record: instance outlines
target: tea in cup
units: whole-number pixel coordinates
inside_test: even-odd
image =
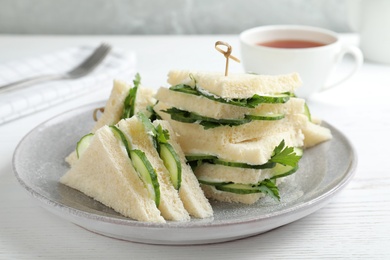
[[[307,98],[314,93],[330,88],[339,84],[353,75],[363,63],[363,55],[359,48],[353,45],[342,45],[337,33],[325,29],[307,26],[291,25],[276,25],[272,26],[263,26],[250,29],[245,31],[240,34],[241,57],[244,68],[246,72],[268,75],[275,75],[286,74],[295,72],[299,73],[303,83],[301,87],[297,89],[296,94],[300,97]],[[350,72],[343,78],[339,81],[332,84],[326,84],[331,73],[342,60],[345,54],[350,54],[354,59],[354,65]]]

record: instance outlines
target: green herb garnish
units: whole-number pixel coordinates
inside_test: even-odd
[[[129,118],[133,116],[135,112],[135,106],[137,91],[139,86],[141,82],[141,78],[138,72],[135,76],[135,78],[133,81],[133,87],[130,89],[128,94],[124,102],[123,112],[122,115],[122,119],[125,118]]]
[[[292,147],[285,146],[285,142],[283,139],[280,144],[274,149],[273,154],[270,159],[269,162],[279,163],[283,165],[287,165],[295,167],[297,166],[301,156],[297,154],[295,149],[296,148]]]

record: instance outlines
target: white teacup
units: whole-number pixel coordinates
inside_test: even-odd
[[[366,59],[372,61],[390,64],[390,54],[389,50],[390,42],[390,0],[349,0],[347,5],[348,11],[348,18],[351,28],[360,33],[360,47],[362,50]]]
[[[286,74],[294,72],[298,72],[303,82],[302,86],[296,92],[297,96],[306,98],[315,93],[332,87],[338,85],[353,75],[362,64],[363,60],[363,55],[358,47],[351,45],[344,46],[340,42],[338,35],[334,32],[325,29],[307,26],[291,25],[273,25],[253,28],[240,33],[241,57],[245,71],[260,74],[273,75]],[[348,52],[354,57],[354,66],[350,73],[336,83],[325,85],[332,71]],[[294,44],[302,45],[297,47]],[[319,45],[314,48],[313,45]]]

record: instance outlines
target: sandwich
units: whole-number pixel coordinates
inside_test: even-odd
[[[85,136],[79,141],[76,151],[79,156],[78,160],[59,181],[64,184],[80,191],[127,217],[141,221],[163,223],[167,221],[189,221],[191,216],[198,218],[212,217],[213,211],[190,167],[186,164],[184,155],[172,134],[172,130],[167,122],[161,121],[155,121],[153,125],[148,117],[140,113],[129,118],[121,119],[117,124],[109,126],[105,125],[94,132]]]
[[[285,178],[298,170],[299,161],[305,149],[330,139],[332,134],[328,129],[320,125],[318,121],[313,121],[308,107],[304,100],[296,97],[293,92],[302,84],[297,73],[277,76],[269,76],[249,74],[232,74],[228,76],[219,73],[184,71],[175,70],[168,73],[169,88],[160,88],[156,94],[157,104],[153,107],[156,114],[164,120],[168,121],[177,135],[179,143],[194,171],[207,197],[218,201],[237,202],[249,204],[255,203],[260,198],[267,195],[279,200],[280,196],[278,186]]]
[[[167,121],[159,120],[154,120],[153,124],[157,130],[162,129],[166,134],[169,137],[166,144],[160,145],[160,154],[166,167],[170,173],[175,172],[175,168],[180,174],[180,185],[175,185],[179,192],[179,196],[183,203],[185,208],[192,217],[199,218],[207,218],[213,216],[213,210],[201,187],[192,169],[188,163],[187,165],[187,160],[179,144],[178,144],[176,135],[169,123]],[[164,159],[164,151],[169,153],[168,155],[172,153],[175,161],[176,161],[172,170],[172,164],[169,164],[168,158]]]
[[[153,105],[156,102],[154,98],[155,91],[153,89],[145,87],[141,84],[141,76],[137,73],[133,81],[133,86],[130,85],[123,81],[114,80],[113,87],[110,95],[104,107],[104,111],[91,130],[91,133],[93,133],[103,126],[116,124],[118,122],[123,118],[128,118],[138,113],[142,113],[149,117],[152,115],[149,107]],[[78,157],[76,151],[74,151],[69,155],[65,159],[70,166],[77,162]]]

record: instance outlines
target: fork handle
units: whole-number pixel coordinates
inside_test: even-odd
[[[46,82],[48,81],[60,79],[64,78],[64,76],[60,74],[55,74],[51,75],[43,75],[24,79],[14,82],[4,85],[0,86],[0,93],[8,91],[26,87],[40,83]]]

